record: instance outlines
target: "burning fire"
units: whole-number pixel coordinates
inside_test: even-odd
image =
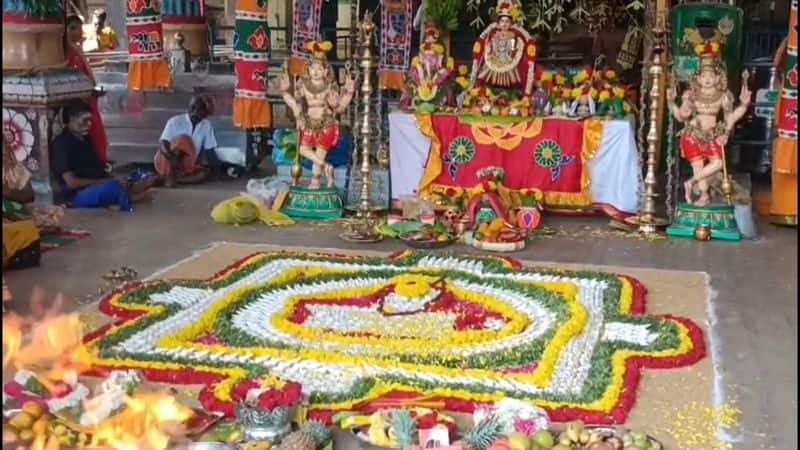
[[[99,424],[93,432],[93,442],[100,446],[117,450],[165,450],[172,439],[180,438],[185,432],[182,423],[191,417],[192,411],[178,403],[173,397],[159,394],[147,394],[125,399],[126,407],[123,412]]]
[[[32,316],[22,317],[12,314],[4,316],[2,323],[3,370],[10,366],[18,370],[25,369],[38,372],[40,381],[47,383],[61,382],[67,375],[85,373],[91,366],[93,355],[83,343],[83,325],[78,314],[61,314],[63,300],[59,297],[50,308],[45,308],[43,291],[36,290],[31,301]],[[91,446],[117,450],[165,450],[171,441],[180,439],[186,434],[182,424],[193,415],[191,410],[179,404],[175,398],[169,395],[149,393],[125,397],[122,411],[90,428],[76,426],[70,428],[88,433],[92,436]],[[61,444],[58,436],[38,435],[28,448],[35,450],[61,450]],[[105,409],[93,404],[91,400],[84,400],[84,409],[86,414],[102,419]]]

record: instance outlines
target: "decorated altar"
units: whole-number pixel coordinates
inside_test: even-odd
[[[588,211],[598,208],[611,215],[636,213],[639,199],[640,165],[633,126],[628,120],[605,120],[598,118],[579,120],[563,118],[503,118],[421,114],[415,115],[397,112],[389,115],[390,127],[391,179],[392,197],[397,200],[409,195],[427,195],[462,189],[472,190],[480,185],[476,171],[489,166],[500,166],[506,173],[504,185],[511,190],[538,189],[543,192],[543,203],[548,209]]]

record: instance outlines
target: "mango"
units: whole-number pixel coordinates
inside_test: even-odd
[[[33,417],[25,411],[15,414],[9,421],[9,424],[18,430],[21,431],[30,429],[34,422]]]
[[[40,403],[32,402],[26,402],[23,407],[22,410],[31,416],[35,420],[41,417],[45,412],[44,407]]]

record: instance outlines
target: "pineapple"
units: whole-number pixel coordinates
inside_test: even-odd
[[[309,421],[304,423],[300,430],[289,434],[281,443],[276,450],[315,450],[324,447],[332,437],[331,431],[321,422],[313,421]]]
[[[501,428],[501,424],[496,416],[492,415],[484,419],[465,435],[463,440],[457,442],[465,450],[487,450],[500,435]]]
[[[398,444],[398,448],[402,450],[408,450],[414,447],[417,439],[417,432],[416,419],[412,417],[410,412],[406,410],[397,410],[393,412],[391,419],[391,427]]]

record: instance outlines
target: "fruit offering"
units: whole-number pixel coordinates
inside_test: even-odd
[[[568,423],[562,432],[556,433],[550,430],[539,430],[532,437],[516,432],[496,439],[487,450],[662,450],[662,444],[642,433],[633,431],[617,432],[613,429],[587,427],[580,421]]]
[[[524,233],[508,224],[503,219],[499,218],[489,222],[484,222],[479,225],[475,233],[475,239],[485,242],[517,242],[524,239],[525,237]]]
[[[267,441],[254,441],[252,442],[248,442],[240,444],[238,448],[240,450],[269,450],[272,448],[272,444]]]
[[[453,239],[453,237],[442,223],[437,222],[432,225],[423,225],[419,230],[401,234],[403,240],[419,242],[447,242]]]

